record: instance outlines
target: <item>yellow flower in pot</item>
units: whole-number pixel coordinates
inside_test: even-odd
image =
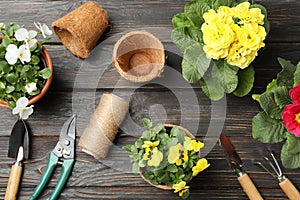
[[[20,98],[19,105],[22,107],[33,104],[42,98],[49,88],[52,80],[53,67],[51,59],[43,44],[48,41],[47,35],[51,35],[52,31],[45,25],[41,25],[40,23],[35,24],[37,31],[33,30],[28,30],[21,26],[15,23],[11,23],[6,27],[4,23],[0,23],[0,30],[2,34],[0,48],[0,107],[15,109],[17,102]],[[43,37],[43,40],[39,42],[36,38],[40,33]]]
[[[205,145],[201,142],[196,140],[194,136],[186,129],[179,126],[168,124],[158,124],[152,127],[152,123],[149,119],[145,118],[142,120],[146,130],[143,132],[141,137],[137,139],[135,143],[124,146],[123,149],[129,152],[131,160],[133,164],[132,169],[134,173],[139,173],[143,179],[152,185],[162,189],[171,190],[173,189],[183,200],[189,196],[189,186],[186,184],[194,177],[211,165],[208,162],[205,158],[200,158],[200,150]]]

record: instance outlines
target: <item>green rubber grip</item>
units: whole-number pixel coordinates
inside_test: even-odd
[[[51,152],[49,157],[48,162],[46,169],[46,171],[44,172],[38,185],[35,189],[34,192],[30,198],[30,200],[34,200],[38,198],[38,197],[41,193],[50,179],[55,168],[58,162],[58,158],[59,159],[53,152]]]
[[[74,163],[74,159],[70,159],[68,160],[64,160],[62,166],[62,171],[60,177],[56,186],[53,192],[48,200],[56,200],[60,194],[69,177],[73,167]]]

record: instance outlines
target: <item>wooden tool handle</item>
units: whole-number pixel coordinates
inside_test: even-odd
[[[4,200],[16,200],[17,198],[17,196],[19,185],[22,172],[22,168],[21,166],[17,166],[13,165],[11,169],[10,176],[8,182],[6,191]]]
[[[300,199],[300,195],[299,192],[293,184],[287,177],[285,180],[279,183],[279,185],[283,191],[287,196],[290,200],[298,200]]]
[[[245,193],[246,193],[250,200],[263,200],[263,199],[256,187],[250,178],[245,172],[242,176],[238,177],[238,180],[242,187]]]

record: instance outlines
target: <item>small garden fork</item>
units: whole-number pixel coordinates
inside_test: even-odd
[[[293,184],[287,177],[283,175],[282,171],[273,153],[271,151],[270,156],[271,154],[271,160],[269,157],[265,156],[263,157],[265,160],[267,162],[274,172],[273,173],[265,166],[260,162],[259,161],[255,162],[255,164],[260,166],[261,167],[267,172],[275,178],[276,178],[279,183],[279,185],[283,191],[287,196],[290,200],[300,200],[300,194],[296,187]],[[275,167],[274,165],[275,163]]]

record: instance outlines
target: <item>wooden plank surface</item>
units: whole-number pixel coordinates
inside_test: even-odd
[[[95,0],[105,8],[110,18],[110,29],[105,34],[94,52],[103,52],[105,58],[102,63],[91,63],[91,59],[79,59],[66,50],[54,34],[46,46],[51,56],[54,66],[54,79],[50,90],[44,98],[36,104],[34,114],[27,120],[32,134],[30,159],[24,162],[24,172],[20,189],[19,199],[28,199],[39,180],[47,162],[49,152],[54,148],[63,122],[74,112],[78,112],[77,143],[90,117],[90,115],[104,92],[115,92],[130,102],[130,109],[127,117],[133,120],[137,125],[141,125],[140,119],[156,112],[160,113],[162,117],[156,119],[179,125],[183,121],[182,125],[196,132],[199,139],[203,139],[210,125],[210,121],[222,122],[222,118],[212,112],[212,108],[216,105],[209,101],[202,92],[198,84],[187,85],[174,82],[169,84],[169,89],[163,85],[153,84],[137,85],[121,79],[111,63],[111,52],[115,42],[127,31],[141,29],[149,30],[163,41],[168,57],[167,68],[162,77],[153,82],[165,83],[171,73],[181,73],[181,53],[171,41],[169,33],[172,29],[171,20],[174,14],[183,11],[184,4],[189,1],[179,0],[150,1],[142,0]],[[139,133],[134,131],[128,132],[120,130],[114,144],[110,157],[106,160],[96,160],[76,147],[76,162],[71,176],[59,199],[178,199],[172,191],[164,191],[153,187],[144,182],[138,175],[133,174],[128,170],[118,171],[116,165],[128,162],[127,154],[120,149],[124,145],[132,142]],[[255,87],[251,93],[262,92],[267,83],[275,77],[280,68],[276,58],[280,56],[290,60],[294,63],[300,61],[300,0],[259,0],[268,10],[269,20],[271,24],[271,31],[266,43],[266,49],[261,51],[254,63],[256,74]],[[271,145],[266,145],[252,139],[251,134],[251,119],[260,109],[258,104],[252,100],[251,94],[242,98],[226,95],[226,118],[221,131],[230,137],[245,164],[245,168],[266,200],[275,200],[288,199],[280,189],[276,180],[252,163],[256,160],[262,160],[263,153],[271,147],[279,157],[281,144]],[[215,145],[206,157],[211,164],[210,168],[193,179],[191,183],[191,192],[190,199],[247,199],[240,186],[234,173],[230,170],[219,145]],[[1,21],[5,23],[14,21],[34,29],[33,21],[39,21],[49,25],[54,21],[87,1],[52,1],[48,0],[38,1],[1,1],[0,7],[1,13]],[[12,159],[7,158],[9,135],[16,118],[9,109],[0,109],[0,200],[4,197],[7,182]],[[285,173],[299,190],[300,188],[300,170],[283,169]],[[40,199],[46,199],[53,190],[61,172],[59,168]],[[178,98],[182,98],[184,106],[186,112],[182,112]],[[185,97],[193,97],[195,101]]]

